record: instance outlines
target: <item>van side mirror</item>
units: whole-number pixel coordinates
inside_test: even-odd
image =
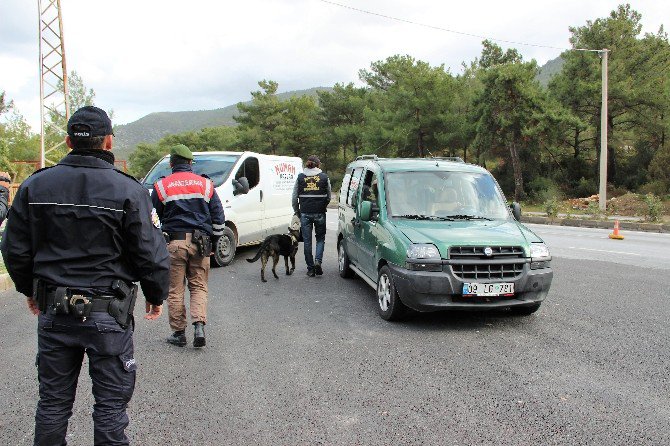
[[[238,179],[233,179],[232,182],[234,190],[233,189],[233,194],[234,196],[242,194],[246,194],[248,193],[250,189],[248,181],[246,177],[241,177]]]
[[[360,207],[359,216],[360,220],[365,221],[370,221],[371,217],[372,209],[372,202],[366,200],[361,202]]]
[[[514,217],[517,221],[520,221],[521,219],[521,207],[519,203],[515,202],[513,202],[511,206],[512,213]]]

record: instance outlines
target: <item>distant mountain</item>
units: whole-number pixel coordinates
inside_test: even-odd
[[[565,61],[560,57],[550,60],[544,65],[540,69],[537,79],[542,86],[546,87],[553,76],[557,74],[561,71]]]
[[[223,108],[211,110],[168,112],[158,112],[147,115],[136,121],[127,124],[116,126],[114,130],[115,136],[115,146],[114,150],[116,158],[120,160],[127,160],[132,152],[139,143],[156,143],[164,136],[189,131],[196,131],[202,128],[237,125],[233,118],[238,112],[236,103]],[[304,90],[298,90],[276,94],[280,100],[286,100],[294,96],[316,96],[318,91],[328,91],[333,89],[326,87],[316,87]]]

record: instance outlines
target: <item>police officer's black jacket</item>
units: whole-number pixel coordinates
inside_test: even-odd
[[[51,284],[70,287],[95,294],[108,293],[113,279],[122,279],[128,282],[139,281],[146,299],[153,304],[160,304],[167,296],[169,284],[169,255],[146,189],[134,179],[115,169],[113,165],[97,157],[69,154],[57,165],[37,172],[23,182],[18,190],[9,213],[7,226],[0,248],[8,271],[18,291],[32,297],[34,277]]]

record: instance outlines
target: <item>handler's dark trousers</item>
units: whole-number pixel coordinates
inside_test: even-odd
[[[51,311],[39,315],[38,326],[38,352],[37,361],[40,400],[37,407],[34,445],[62,446],[67,444],[65,439],[74,401],[78,378],[85,351],[89,360],[89,372],[92,382],[92,391],[95,401],[93,413],[94,427],[94,445],[128,445],[129,441],[124,432],[129,422],[125,409],[134,391],[136,367],[133,353],[132,326],[124,330],[107,312],[94,312],[85,320],[68,315],[54,315]]]
[[[301,228],[303,239],[305,261],[309,271],[313,269],[315,261],[321,265],[322,262],[325,244],[326,228],[326,213],[301,213]],[[316,242],[315,255],[312,254],[312,226],[314,230]]]

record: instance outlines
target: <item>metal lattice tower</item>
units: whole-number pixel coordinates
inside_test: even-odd
[[[41,146],[40,167],[56,163],[48,158],[49,154],[65,144],[66,127],[69,116],[69,100],[66,63],[60,0],[38,0],[39,18],[40,83]]]

